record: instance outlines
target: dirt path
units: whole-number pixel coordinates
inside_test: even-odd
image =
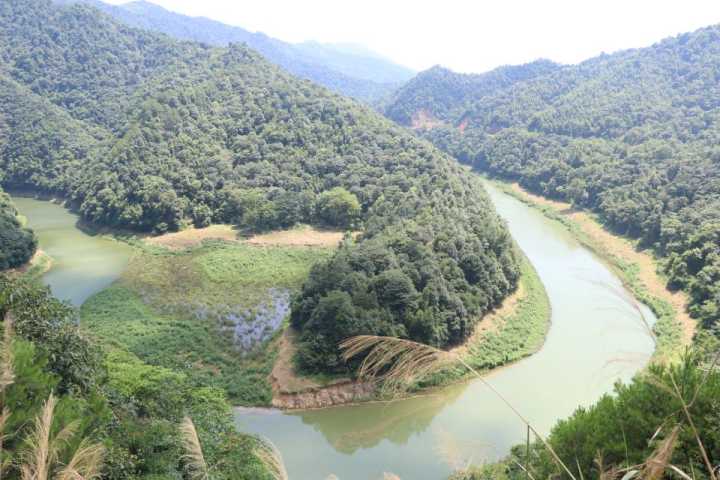
[[[276,231],[265,234],[256,235],[248,239],[247,243],[258,245],[289,246],[308,246],[337,247],[342,240],[344,235],[343,231],[319,230],[312,227],[303,227],[289,230]]]
[[[205,228],[191,228],[177,232],[168,233],[158,236],[145,238],[144,242],[150,245],[164,247],[173,250],[181,250],[200,245],[205,240],[210,240],[239,241],[239,232],[230,225],[213,225]]]
[[[326,383],[322,383],[307,377],[298,376],[294,369],[293,358],[296,352],[297,335],[292,328],[287,328],[283,333],[279,341],[278,355],[270,377],[273,394],[272,407],[286,409],[312,409],[350,403],[369,399],[375,391],[374,384],[356,382],[348,378],[338,378]]]
[[[638,278],[651,295],[666,301],[672,306],[682,327],[682,345],[691,345],[698,323],[687,314],[688,298],[685,292],[667,290],[666,281],[658,272],[658,265],[652,253],[646,250],[637,250],[635,243],[625,238],[613,234],[606,230],[590,213],[573,209],[571,204],[552,200],[531,193],[523,189],[519,184],[515,183],[510,186],[515,193],[538,205],[551,208],[573,222],[586,235],[604,251],[626,262],[638,265]]]

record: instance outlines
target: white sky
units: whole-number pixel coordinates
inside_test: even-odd
[[[544,57],[562,63],[575,63],[604,52],[609,53],[620,49],[647,46],[666,37],[720,22],[720,0],[467,0],[149,0],[170,10],[193,16],[203,16],[293,42],[312,40],[329,43],[346,42],[361,44],[401,64],[420,70],[439,64],[461,72],[482,72],[504,64],[518,64]],[[123,3],[128,0],[109,0],[109,3]]]

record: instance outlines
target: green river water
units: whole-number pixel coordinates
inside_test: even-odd
[[[323,480],[333,473],[341,480],[377,480],[390,471],[404,480],[440,480],[470,462],[477,464],[503,457],[512,445],[525,441],[525,427],[486,387],[476,381],[448,388],[427,396],[386,403],[336,407],[320,410],[288,413],[263,409],[236,409],[236,420],[240,430],[268,437],[281,449],[291,480]],[[576,242],[562,226],[544,217],[541,213],[488,185],[488,190],[500,215],[505,218],[515,239],[535,267],[548,292],[553,311],[547,340],[541,351],[527,359],[491,373],[486,378],[542,432],[548,432],[555,421],[572,413],[579,405],[587,405],[612,388],[617,379],[626,380],[646,364],[654,348],[633,311],[613,290],[622,288],[621,283],[597,257]],[[104,237],[88,235],[77,228],[77,217],[60,206],[48,202],[19,197],[13,200],[39,236],[41,248],[54,258],[53,267],[43,278],[57,296],[77,305],[115,280],[127,265],[132,248]]]
[[[78,217],[60,205],[50,202],[24,197],[12,197],[20,213],[28,218],[28,224],[38,235],[40,248],[53,258],[52,268],[43,277],[43,281],[49,285],[54,295],[63,300],[67,300],[79,307],[87,298],[103,289],[116,280],[126,267],[133,249],[125,244],[100,235],[91,235],[77,228]]]
[[[270,438],[282,451],[291,480],[322,480],[334,473],[340,480],[382,480],[384,471],[394,473],[404,480],[441,480],[456,469],[497,459],[507,454],[512,445],[524,442],[526,431],[524,425],[481,382],[475,381],[445,389],[432,395],[387,403],[335,407],[321,410],[286,413],[274,410],[238,409],[236,415],[238,428]],[[486,378],[542,432],[548,432],[555,421],[572,413],[578,406],[589,404],[611,389],[617,379],[627,380],[647,363],[654,346],[630,306],[612,290],[622,288],[621,283],[599,259],[576,241],[565,228],[524,204],[488,185],[488,189],[498,212],[507,222],[514,237],[535,267],[547,290],[552,306],[552,324],[542,350],[527,359],[489,374]]]

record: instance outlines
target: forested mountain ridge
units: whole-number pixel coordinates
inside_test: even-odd
[[[652,246],[665,258],[664,269],[672,286],[687,288],[692,297],[691,313],[713,328],[720,318],[720,152],[717,147],[720,131],[720,27],[712,26],[661,41],[651,47],[603,55],[573,66],[563,66],[538,77],[510,85],[474,102],[451,104],[452,117],[443,125],[424,130],[422,134],[463,162],[490,173],[515,180],[535,192],[597,211],[611,228],[641,239],[644,245]],[[388,112],[408,107],[396,104]],[[445,92],[433,92],[434,96],[449,97]],[[432,101],[432,97],[423,93],[422,98]]]
[[[244,43],[260,53],[273,63],[302,78],[309,79],[334,91],[366,102],[373,103],[387,96],[395,89],[414,75],[413,71],[372,54],[311,42],[293,44],[270,37],[262,33],[254,33],[247,30],[202,17],[191,17],[175,13],[149,2],[137,1],[119,5],[110,5],[98,0],[57,0],[61,4],[86,3],[99,9],[128,26],[164,33],[176,39],[200,42],[216,46],[227,46],[232,43]]]
[[[8,133],[0,137],[0,166],[9,174],[2,183],[9,187],[30,187],[67,196],[86,220],[108,226],[162,232],[193,224],[200,227],[213,222],[232,222],[256,230],[291,226],[297,222],[320,223],[340,228],[365,227],[359,241],[348,241],[328,263],[318,267],[294,308],[293,320],[302,333],[303,365],[314,370],[345,370],[337,355],[336,342],[357,333],[383,333],[405,336],[443,346],[461,341],[472,331],[473,323],[515,288],[518,270],[514,247],[504,224],[499,220],[481,186],[450,158],[374,112],[310,82],[296,79],[243,45],[215,48],[126,27],[86,5],[58,7],[45,0],[9,0],[0,6],[0,40],[5,81],[1,82],[0,124]],[[320,275],[324,268],[343,275],[346,282],[328,282]]]
[[[489,72],[481,74],[458,74],[440,66],[436,66],[420,73],[396,91],[386,106],[385,115],[404,126],[423,127],[421,123],[424,118],[426,126],[447,122],[462,121],[463,116],[473,103],[515,83],[546,74],[561,66],[547,60],[538,60],[524,65],[500,67]]]

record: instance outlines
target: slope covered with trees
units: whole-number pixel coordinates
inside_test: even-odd
[[[720,125],[720,27],[710,27],[661,41],[651,47],[603,55],[574,66],[561,67],[537,77],[509,85],[475,101],[460,100],[444,110],[452,112],[445,124],[422,133],[461,161],[482,170],[517,181],[534,192],[597,211],[611,228],[639,239],[665,257],[664,269],[672,286],[685,288],[692,296],[691,313],[713,328],[720,318],[720,153],[717,148]],[[387,111],[393,118],[404,120],[392,112],[412,111],[423,103],[407,101],[409,93]],[[431,91],[432,95],[419,91],[417,96],[432,103],[435,97],[449,98],[450,93]]]
[[[546,74],[560,67],[548,60],[538,60],[529,64],[517,66],[504,66],[483,74],[458,74],[440,66],[436,66],[419,74],[396,91],[386,106],[385,115],[404,126],[416,126],[420,116],[425,116],[428,121],[440,124],[447,122],[461,124],[465,114],[473,104],[490,95],[515,83]]]
[[[35,252],[37,245],[37,240],[32,231],[23,227],[17,216],[17,212],[8,195],[0,189],[0,271],[18,267],[28,262]]]
[[[302,332],[303,358],[307,368],[341,370],[334,341],[358,333],[386,333],[410,337],[444,346],[459,342],[471,332],[474,322],[516,288],[518,269],[513,243],[479,184],[463,172],[452,159],[368,109],[306,81],[295,79],[242,45],[219,48],[172,40],[164,36],[126,27],[86,5],[58,7],[45,0],[11,0],[0,5],[0,42],[3,46],[0,117],[6,134],[0,137],[0,167],[9,173],[2,183],[9,187],[30,187],[67,196],[87,221],[109,226],[156,232],[228,221],[253,230],[287,227],[300,222],[361,229],[364,234],[356,242],[349,239],[335,258],[317,268],[294,307],[293,322]],[[344,282],[330,282],[325,273],[341,274]],[[336,322],[332,308],[343,309]]]
[[[150,2],[140,1],[129,2],[121,5],[110,5],[97,0],[60,0],[59,4],[86,3],[99,9],[125,24],[134,27],[164,33],[176,39],[196,41],[216,46],[227,46],[232,43],[244,43],[264,56],[273,63],[302,78],[306,78],[337,92],[367,102],[374,102],[388,95],[399,86],[413,76],[414,72],[372,53],[353,48],[309,42],[295,44],[284,42],[261,33],[254,33],[247,30],[202,17],[190,17],[172,12]]]

